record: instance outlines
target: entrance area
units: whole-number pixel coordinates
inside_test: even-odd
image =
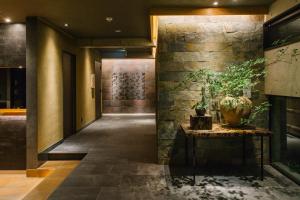
[[[62,64],[63,68],[63,114],[64,138],[66,138],[72,135],[76,132],[76,56],[66,52],[64,52],[63,55],[63,60]]]
[[[2,0],[0,11],[0,200],[80,200],[189,200],[194,199],[243,200],[247,199],[270,200],[299,200],[300,194],[300,78],[300,2],[293,0],[264,0],[146,1],[133,0],[125,1],[107,1],[91,0],[87,2],[71,1]]]

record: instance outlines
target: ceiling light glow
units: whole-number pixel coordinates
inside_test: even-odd
[[[110,23],[111,22],[113,21],[113,17],[106,17],[106,21]]]
[[[215,1],[216,2],[213,2],[214,7],[215,6],[219,5],[219,2]]]
[[[64,24],[65,27],[69,27],[69,24],[67,23]]]
[[[10,18],[6,18],[3,20],[7,23],[10,23],[11,21],[11,19]]]
[[[117,33],[123,32],[120,30],[115,30],[116,34]]]

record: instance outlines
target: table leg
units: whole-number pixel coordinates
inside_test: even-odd
[[[188,159],[189,161],[188,156],[188,136],[185,136],[185,163],[187,167],[188,165]]]
[[[261,180],[264,180],[264,172],[263,165],[264,155],[263,157],[264,152],[262,151],[264,151],[263,140],[263,136],[261,136],[261,161],[260,166],[261,170],[260,168],[261,172]]]
[[[195,177],[196,175],[195,176],[196,166],[196,147],[195,136],[193,136],[193,185],[195,185],[196,179],[195,181]]]
[[[243,154],[242,157],[242,165],[245,166],[246,162],[246,155],[245,157],[246,151],[246,139],[244,134],[242,137],[243,142],[242,140],[242,149],[243,147],[242,154]]]
[[[272,162],[272,137],[270,134],[269,139],[269,161],[271,165]]]

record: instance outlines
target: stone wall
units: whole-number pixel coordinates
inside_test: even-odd
[[[0,67],[17,67],[21,66],[25,67],[26,65],[26,26],[23,24],[0,24]]]
[[[165,16],[159,18],[158,50],[156,66],[157,70],[158,92],[158,110],[157,114],[158,140],[158,158],[161,163],[167,162],[173,157],[183,155],[182,140],[177,130],[179,124],[183,122],[188,122],[190,114],[194,112],[191,108],[194,103],[199,99],[200,87],[196,85],[189,88],[173,92],[172,88],[183,78],[186,73],[203,68],[209,68],[218,71],[222,71],[225,65],[234,62],[240,62],[245,60],[263,56],[263,28],[263,16],[183,16],[175,17]],[[205,155],[211,158],[216,158],[215,154],[210,154],[219,152],[216,160],[224,158],[232,163],[235,163],[234,155],[238,154],[237,148],[242,144],[239,142],[232,141],[200,141],[202,147],[201,152],[202,157],[199,161],[206,161]],[[256,146],[252,140],[247,142],[254,148]],[[256,100],[261,99],[261,97],[256,97]],[[219,153],[228,154],[222,156]]]
[[[103,98],[103,113],[155,113],[155,63],[154,59],[103,59],[102,64],[102,76]]]

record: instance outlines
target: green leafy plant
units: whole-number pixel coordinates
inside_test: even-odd
[[[195,104],[192,108],[208,108],[213,99],[220,99],[227,96],[237,98],[244,95],[245,91],[251,91],[249,92],[260,94],[256,87],[263,79],[266,75],[265,68],[267,61],[264,57],[248,60],[244,62],[238,63],[234,63],[226,66],[223,72],[216,72],[212,70],[208,69],[200,69],[196,71],[186,74],[184,78],[174,89],[185,88],[189,88],[192,84],[197,83],[201,85],[203,89],[201,91],[202,95],[202,99]],[[281,47],[277,52],[276,59],[270,63],[267,64],[270,65],[280,61],[281,62],[291,63],[295,60],[296,62],[300,53],[299,49],[296,48],[291,50],[290,57],[288,59],[284,56],[288,54],[289,47]],[[271,105],[267,102],[263,102],[253,108],[250,117],[247,119],[242,119],[242,124],[250,124],[254,122],[257,117],[268,110]],[[275,46],[283,45],[289,38],[285,38],[287,39],[275,41],[273,44]],[[233,107],[232,103],[227,105]]]
[[[217,89],[217,93],[220,95],[225,96],[238,97],[243,95],[244,90],[249,89],[253,91],[255,90],[255,86],[260,83],[265,74],[264,68],[262,67],[266,59],[262,58],[258,58],[254,60],[249,60],[242,63],[228,65],[225,69],[223,73],[220,74],[218,78]]]
[[[206,109],[204,110],[208,109],[209,103],[208,105],[207,99],[205,95],[205,89],[203,86],[201,89],[201,97],[202,95],[201,101],[199,101],[191,107],[193,108],[191,109]]]
[[[241,124],[245,125],[252,124],[259,116],[260,115],[263,113],[264,113],[270,109],[268,108],[272,105],[267,102],[264,102],[259,105],[253,108],[252,112],[249,118],[245,119],[242,119],[242,120]]]
[[[190,72],[185,76],[183,81],[178,84],[175,89],[182,88],[189,88],[192,83],[197,83],[202,85],[201,93],[202,99],[195,104],[192,108],[196,108],[200,109],[203,108],[207,109],[211,100],[216,98],[220,99],[227,96],[237,98],[243,95],[245,90],[256,91],[255,87],[261,82],[265,75],[264,66],[265,58],[258,58],[253,60],[249,60],[241,63],[236,63],[226,66],[224,72],[216,72],[212,70],[208,69],[200,69],[194,72]],[[266,101],[253,109],[254,111],[250,118],[246,120],[246,119],[242,120],[243,124],[247,124],[252,123],[257,116],[263,112],[265,112]],[[233,102],[228,103],[229,108],[234,106],[232,104]]]
[[[207,109],[208,108],[208,104],[206,102],[200,101],[198,102],[192,106],[192,109]]]

